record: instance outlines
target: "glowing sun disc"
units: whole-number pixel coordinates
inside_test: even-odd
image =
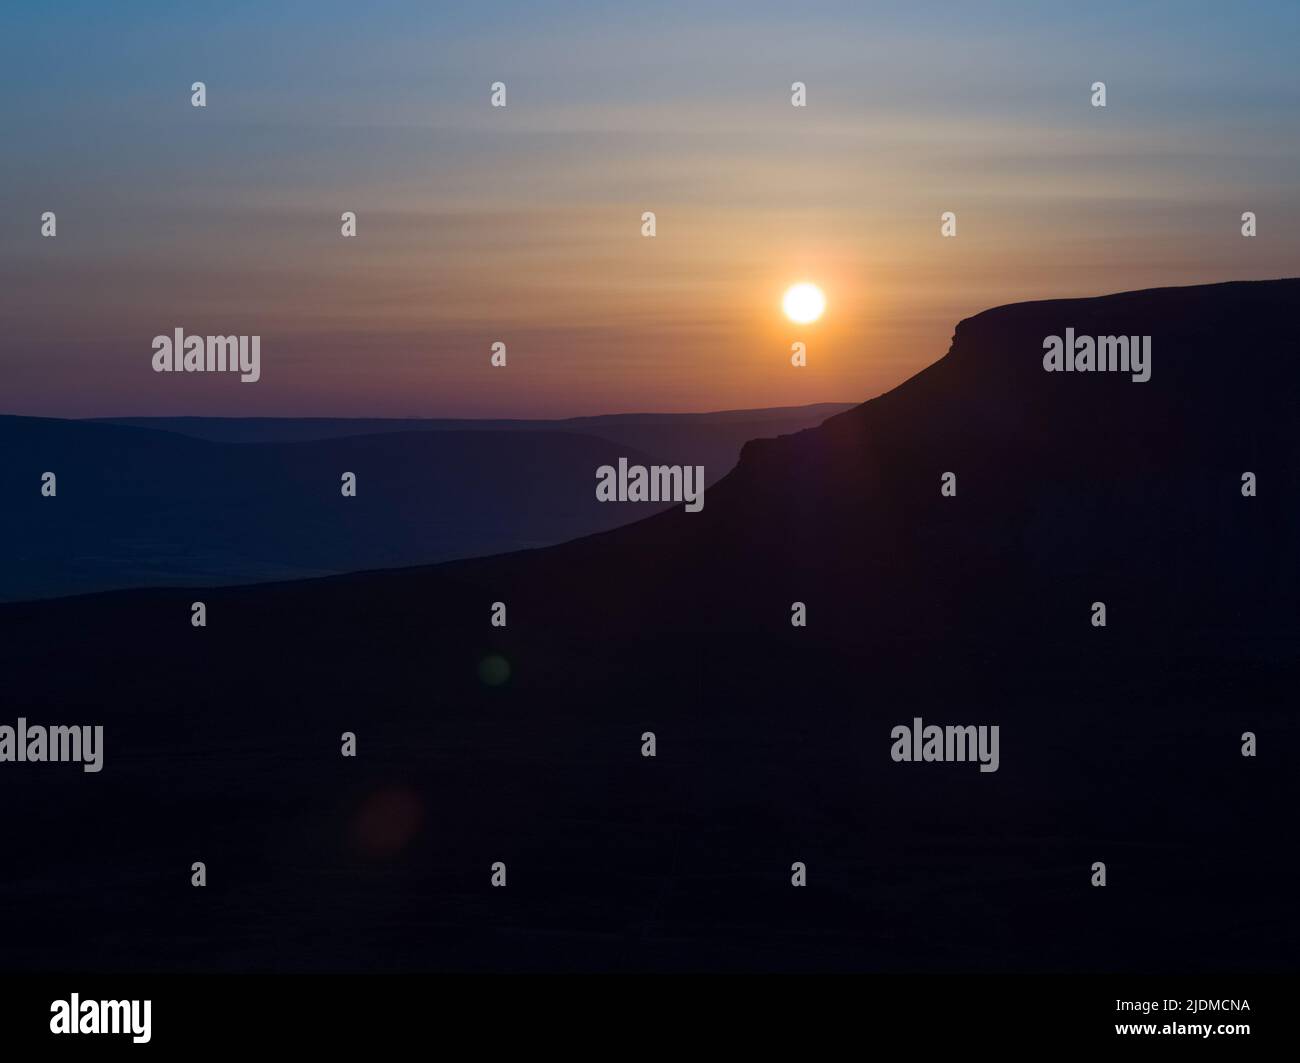
[[[817,320],[824,311],[826,303],[825,297],[818,287],[810,283],[800,283],[790,287],[784,294],[782,305],[785,313],[789,319],[797,323],[806,324]]]

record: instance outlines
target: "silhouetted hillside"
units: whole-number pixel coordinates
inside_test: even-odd
[[[83,422],[0,417],[0,447],[6,455],[0,485],[9,504],[0,535],[0,548],[11,561],[0,578],[0,598],[20,599],[136,585],[247,582],[423,562],[551,544],[629,519],[627,511],[598,503],[594,495],[595,469],[620,457],[648,461],[635,451],[594,437],[559,433],[480,432],[398,433],[294,443],[218,444],[158,431]],[[41,475],[56,472],[57,496],[41,496]],[[357,475],[356,497],[340,493],[345,471]]]
[[[767,432],[794,431],[844,407],[832,406],[700,415],[633,415],[554,422],[297,421],[292,419],[143,419],[137,424],[0,417],[0,490],[8,501],[0,532],[0,551],[12,562],[0,571],[0,601],[138,586],[238,583],[324,575],[361,569],[419,564],[554,544],[615,526],[665,507],[654,502],[632,507],[604,505],[595,498],[595,470],[618,461],[703,465],[708,483],[730,470],[744,441]],[[357,497],[344,499],[339,490],[344,471],[358,476]],[[42,497],[41,475],[56,473],[58,494]]]
[[[1245,636],[1289,629],[1298,585],[1295,543],[1300,536],[1296,345],[1288,329],[1300,284],[1290,280],[1153,290],[1100,298],[1019,304],[988,311],[959,324],[949,355],[889,393],[792,437],[749,443],[736,470],[711,492],[703,514],[674,512],[560,552],[565,567],[589,563],[602,601],[642,604],[645,594],[621,558],[651,550],[714,589],[685,619],[704,626],[762,625],[771,596],[816,599],[823,619],[817,638],[934,634],[943,625],[997,639],[1016,633],[1070,638],[1092,599],[1112,596],[1128,625],[1148,639]],[[1047,373],[1042,369],[1043,339],[1069,327],[1081,335],[1151,335],[1154,361],[1151,381],[1138,383],[1119,373]],[[1258,497],[1242,498],[1242,473],[1258,476]],[[957,497],[941,497],[940,477],[956,473]],[[665,583],[661,608],[668,614],[676,588]]]
[[[0,766],[1,842],[14,872],[0,880],[0,905],[24,915],[6,936],[12,966],[457,969],[1294,970],[1300,938],[1293,897],[1300,861],[1288,841],[1297,796],[1297,531],[1294,328],[1300,280],[1173,289],[1002,307],[961,322],[948,355],[894,391],[794,436],[750,444],[699,513],[672,512],[558,547],[444,565],[245,588],[143,591],[0,607],[0,655],[12,714],[55,723],[105,723],[105,770],[96,776],[58,764]],[[1152,378],[1043,372],[1043,338],[1065,331],[1152,337]],[[892,761],[891,728],[918,718],[937,725],[999,725],[1001,767]],[[189,887],[191,861],[207,861],[209,886]],[[489,887],[492,862],[508,864],[508,888]],[[339,756],[342,732],[356,732],[358,757]],[[193,600],[207,603],[208,627],[190,626]],[[807,604],[808,627],[791,627],[791,603]],[[508,627],[490,626],[494,601],[509,606]],[[790,887],[793,862],[807,865],[808,888]],[[1258,736],[1259,756],[1240,756],[1243,732]],[[1089,885],[1096,861],[1107,864],[1106,888]],[[956,497],[939,493],[944,472],[956,473]],[[1257,474],[1258,496],[1241,494],[1245,471]],[[645,732],[655,732],[657,756],[641,756]],[[1107,626],[1092,625],[1096,601],[1107,604]]]

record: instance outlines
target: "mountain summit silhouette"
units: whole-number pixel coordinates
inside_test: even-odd
[[[1300,864],[1288,838],[1297,799],[1297,485],[1295,321],[1300,281],[1280,279],[1001,306],[960,322],[948,355],[890,392],[799,433],[749,444],[697,514],[680,509],[564,545],[448,564],[249,587],[154,589],[0,607],[0,650],[11,712],[36,722],[104,725],[103,771],[93,776],[51,765],[0,765],[1,840],[15,873],[0,877],[0,903],[24,914],[6,936],[12,966],[337,969],[1295,970],[1300,940],[1293,895]],[[915,721],[1000,728],[999,769],[891,760],[891,729]],[[1043,371],[1044,339],[1074,333],[1150,337],[1151,377]],[[489,866],[508,864],[509,888],[490,888]],[[189,887],[193,860],[206,861],[209,887]],[[208,626],[190,626],[193,601],[206,603]],[[343,732],[356,735],[357,757],[339,756]],[[793,863],[805,864],[808,887],[791,887]],[[496,602],[508,608],[507,627],[490,624]],[[1242,756],[1244,734],[1256,736],[1258,756]]]
[[[531,574],[560,605],[587,586],[616,615],[639,615],[653,599],[655,621],[667,624],[684,585],[699,587],[701,600],[675,620],[704,630],[788,626],[772,601],[817,598],[826,623],[814,625],[818,638],[1004,637],[1013,633],[1070,639],[1091,600],[1110,595],[1124,612],[1123,627],[1147,640],[1278,632],[1295,602],[1297,519],[1297,406],[1300,384],[1290,323],[1300,303],[1300,280],[1284,280],[1149,290],[1105,297],[1012,304],[961,321],[948,354],[892,391],[795,435],[748,443],[735,470],[709,491],[703,513],[673,512],[536,557],[471,565],[473,572]],[[1152,380],[1140,384],[1116,373],[1046,373],[1042,366],[1044,338],[1071,327],[1079,334],[1152,337]],[[1257,477],[1256,497],[1241,495],[1246,471]],[[943,474],[955,476],[955,496],[940,495]],[[582,597],[579,612],[600,611],[591,598]]]

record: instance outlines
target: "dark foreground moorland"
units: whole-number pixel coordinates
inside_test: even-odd
[[[1296,318],[1300,280],[1157,290],[997,308],[960,323],[948,355],[892,392],[800,433],[750,444],[698,514],[680,510],[558,547],[425,568],[211,590],[153,589],[0,607],[4,721],[104,724],[104,771],[52,764],[0,765],[0,906],[9,913],[1,955],[6,969],[444,969],[1295,970],[1300,942],[1294,826],[1300,734],[1294,702],[1300,668]],[[1043,372],[1042,339],[1069,326],[1079,334],[1151,335],[1153,377]],[[912,721],[1001,726],[1000,766],[892,763],[890,729]],[[508,628],[489,626],[492,602],[508,603]],[[359,756],[339,756],[341,732],[356,732]],[[207,602],[208,627],[190,627],[193,600]],[[490,888],[492,862],[508,864],[508,887]],[[793,601],[807,603],[808,628],[790,627]],[[807,864],[808,888],[790,887],[792,862]],[[1242,732],[1258,735],[1258,757],[1240,756]],[[190,887],[194,860],[207,863],[208,886]],[[958,474],[957,497],[940,497],[943,472]],[[643,731],[656,733],[658,757],[640,756]],[[1091,626],[1092,602],[1107,603],[1107,627]],[[1108,886],[1090,886],[1094,861],[1106,862]],[[1242,497],[1244,471],[1257,474],[1258,497]]]

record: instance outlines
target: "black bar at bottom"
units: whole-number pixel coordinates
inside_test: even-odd
[[[1127,1043],[1142,1052],[1197,1045],[1235,1059],[1258,1050],[1295,1049],[1299,1025],[1295,976],[857,975],[818,976],[716,975],[121,975],[96,972],[0,977],[0,1043],[8,1059],[15,1048],[48,1049],[74,1043],[87,1050],[118,1046],[145,1051],[294,1047],[400,1049],[415,1046],[494,1054],[504,1049],[595,1049],[613,1057],[653,1049],[679,1054],[707,1046],[824,1053],[837,1044],[848,1050],[1040,1048],[1109,1048]]]

